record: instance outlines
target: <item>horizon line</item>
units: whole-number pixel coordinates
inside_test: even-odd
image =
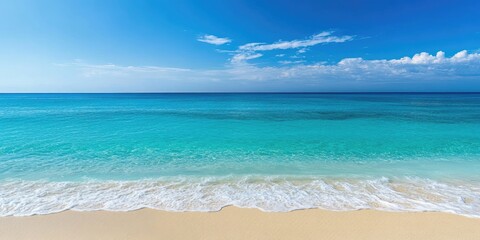
[[[244,91],[246,92],[219,92],[221,91],[210,92],[204,91],[206,92],[0,92],[0,94],[480,94],[480,91],[341,91],[321,92],[323,91],[315,92],[264,92],[260,91],[250,92]]]

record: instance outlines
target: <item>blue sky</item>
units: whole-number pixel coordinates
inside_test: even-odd
[[[0,1],[0,92],[127,92],[304,91],[480,91],[480,1],[307,1],[303,0],[291,1],[205,1],[187,0],[165,1],[68,1],[18,1]]]

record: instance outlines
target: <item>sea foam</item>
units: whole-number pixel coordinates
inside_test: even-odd
[[[0,183],[0,216],[23,216],[54,213],[66,210],[85,211],[99,210],[118,211],[128,211],[143,208],[149,208],[170,211],[218,211],[223,207],[231,205],[244,208],[256,208],[270,212],[282,212],[300,209],[315,208],[340,211],[347,210],[372,209],[390,211],[433,211],[453,213],[473,217],[480,217],[480,186],[471,182],[441,182],[420,178],[410,178],[342,179],[313,177],[309,178],[263,177],[247,176],[249,177],[207,177],[195,179],[186,178],[152,179],[129,181],[104,181],[94,180],[75,182],[29,181],[21,180],[5,180]]]

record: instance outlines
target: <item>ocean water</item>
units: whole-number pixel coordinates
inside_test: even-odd
[[[98,210],[128,211],[145,207],[173,211],[215,211],[229,205],[273,211],[287,211],[306,208],[318,208],[336,210],[375,209],[391,211],[437,211],[480,217],[480,94],[379,94],[0,94],[0,216],[46,214],[70,209],[79,211]]]

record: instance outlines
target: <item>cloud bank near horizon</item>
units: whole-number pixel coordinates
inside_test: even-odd
[[[465,49],[448,58],[442,50],[433,55],[425,52],[418,53],[410,57],[406,56],[398,59],[388,59],[369,60],[361,58],[346,58],[334,64],[317,63],[311,64],[300,64],[284,66],[261,67],[247,63],[230,65],[223,69],[196,69],[174,68],[155,66],[123,66],[111,64],[97,65],[78,62],[68,65],[80,70],[83,77],[90,78],[109,78],[154,79],[170,81],[186,80],[199,81],[287,81],[295,83],[301,83],[352,82],[378,83],[383,82],[405,82],[429,80],[443,80],[466,79],[471,78],[476,79],[480,78],[480,53],[468,53]]]

